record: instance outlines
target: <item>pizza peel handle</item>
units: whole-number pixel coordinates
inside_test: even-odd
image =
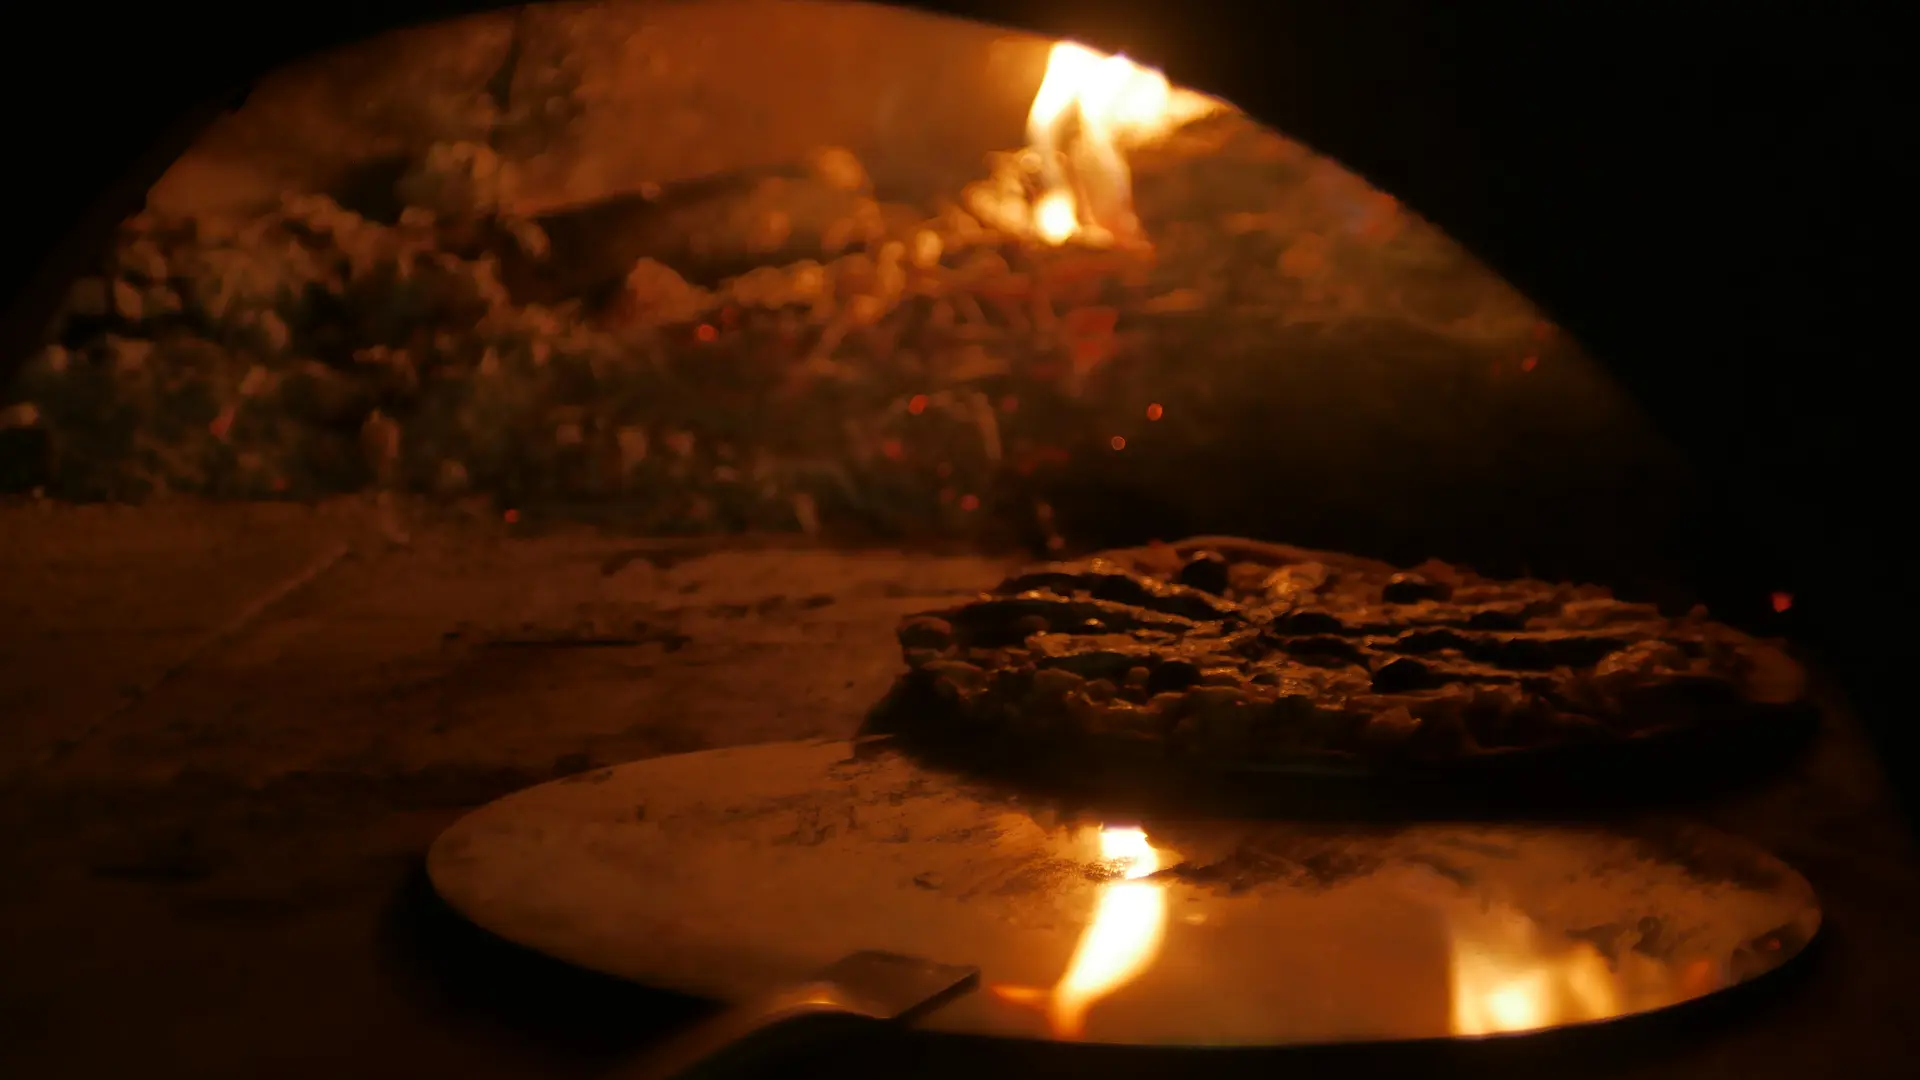
[[[861,951],[846,956],[809,979],[728,1009],[698,1025],[627,1068],[616,1071],[608,1080],[676,1080],[706,1075],[753,1037],[807,1018],[840,1017],[884,1021],[906,1021],[974,988],[978,979],[978,968],[935,963],[919,958],[878,951]]]

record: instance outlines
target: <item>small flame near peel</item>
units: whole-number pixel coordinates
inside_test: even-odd
[[[1093,913],[1062,978],[1050,988],[996,984],[989,989],[1000,999],[1042,1011],[1052,1035],[1063,1040],[1084,1037],[1087,1016],[1092,1006],[1144,972],[1159,952],[1168,915],[1165,886],[1145,879],[1160,869],[1160,857],[1141,828],[1108,826],[1099,832],[1100,859],[1119,868],[1120,878],[1101,887]]]
[[[1515,911],[1497,908],[1454,919],[1451,928],[1451,1029],[1456,1036],[1478,1036],[1529,1031],[1562,1023],[1603,1019],[1620,1014],[1624,1004],[1609,962],[1589,943],[1582,942],[1558,949],[1548,947],[1532,922]]]

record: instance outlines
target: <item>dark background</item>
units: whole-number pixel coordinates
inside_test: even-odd
[[[1186,83],[1224,96],[1394,193],[1501,271],[1598,355],[1713,480],[1715,526],[1732,540],[1715,575],[1756,593],[1791,591],[1789,629],[1838,675],[1876,736],[1899,789],[1910,794],[1920,759],[1907,747],[1904,689],[1914,635],[1904,612],[1917,591],[1902,526],[1911,494],[1907,338],[1892,333],[1893,282],[1911,276],[1903,241],[1910,213],[1895,164],[1912,135],[1895,86],[1894,5],[1265,3],[1029,2],[920,4],[1124,49]],[[83,253],[136,206],[147,185],[216,110],[241,100],[249,78],[290,58],[399,24],[502,5],[403,0],[397,3],[121,6],[66,4],[11,11],[0,72],[8,113],[13,198],[0,286],[9,301],[0,331],[0,370],[24,352],[72,267],[55,252]]]

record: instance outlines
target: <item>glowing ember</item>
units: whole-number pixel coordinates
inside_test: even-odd
[[[1121,879],[1102,886],[1093,913],[1062,978],[1050,989],[1004,985],[992,986],[992,992],[1004,1000],[1041,1009],[1053,1036],[1063,1039],[1078,1039],[1084,1034],[1086,1017],[1092,1006],[1144,972],[1158,953],[1168,913],[1164,885],[1143,880],[1160,868],[1160,857],[1141,829],[1107,827],[1099,835],[1100,859],[1117,867]]]
[[[1043,195],[1036,205],[1034,212],[1034,222],[1036,233],[1049,244],[1058,245],[1067,241],[1079,230],[1078,213],[1073,196],[1065,191],[1054,191]]]
[[[1164,75],[1118,55],[1106,55],[1067,41],[1052,47],[1044,77],[1031,106],[1028,119],[1028,145],[1038,158],[1041,192],[1032,209],[1033,232],[1047,244],[1058,245],[1074,239],[1090,244],[1137,243],[1143,240],[1131,199],[1131,177],[1124,151],[1225,106],[1213,98],[1172,87]]]

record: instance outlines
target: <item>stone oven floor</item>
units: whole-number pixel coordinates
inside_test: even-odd
[[[850,734],[894,677],[896,617],[995,580],[1002,566],[984,558],[741,547],[726,551],[577,530],[517,536],[491,516],[427,518],[359,500],[318,507],[167,504],[137,508],[0,505],[0,1026],[0,1076],[558,1077],[595,1075],[697,1011],[691,1004],[568,971],[489,940],[435,907],[419,866],[432,837],[470,806],[557,775],[647,756],[748,742]],[[1735,1014],[1644,1040],[1630,1052],[1555,1064],[1558,1075],[1721,1077],[1908,1075],[1920,1046],[1920,926],[1920,873],[1857,734],[1838,713],[1796,777],[1708,812],[1797,864],[1823,893],[1830,922],[1825,944],[1798,975]],[[1498,1073],[1493,1060],[1459,1067]]]

